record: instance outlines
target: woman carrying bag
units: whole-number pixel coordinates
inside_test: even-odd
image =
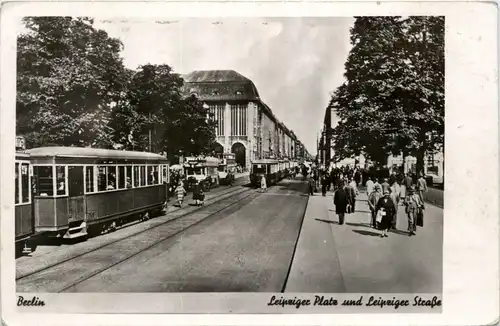
[[[387,188],[383,193],[383,197],[379,200],[377,204],[376,209],[377,222],[379,222],[380,228],[382,231],[381,237],[388,237],[388,231],[391,227],[393,219],[393,217],[396,212],[395,206],[393,201],[390,197],[390,192]]]

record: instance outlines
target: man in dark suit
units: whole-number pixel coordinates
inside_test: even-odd
[[[346,211],[346,208],[349,202],[349,197],[342,181],[339,185],[339,188],[335,191],[333,200],[334,202],[336,213],[339,217],[339,224],[342,225],[344,224],[344,219]]]
[[[405,188],[407,194],[410,188],[411,189],[413,185],[413,180],[410,172],[408,172],[405,177],[404,182],[404,184]]]
[[[354,205],[356,194],[355,190],[350,184],[346,184],[343,188],[344,188],[347,194],[348,199],[348,203],[350,206],[350,210],[346,212],[348,213],[353,213],[354,211]],[[348,181],[350,182],[353,180],[351,179]]]

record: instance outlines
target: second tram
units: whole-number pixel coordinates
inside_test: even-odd
[[[279,176],[279,160],[263,159],[261,160],[256,160],[251,162],[250,183],[254,186],[259,188],[262,176],[263,174],[266,179],[266,184],[269,186],[277,183]]]

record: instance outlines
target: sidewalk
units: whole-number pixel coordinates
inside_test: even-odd
[[[333,203],[333,193],[329,192],[325,198],[320,193],[310,196],[286,286],[285,292],[308,292],[327,293],[352,292],[405,293],[410,292],[430,293],[442,291],[442,265],[443,209],[429,205],[426,209],[424,227],[417,230],[417,236],[409,237],[406,232],[407,220],[403,205],[398,207],[397,231],[389,233],[389,238],[380,238],[381,231],[370,228],[370,214],[367,202],[367,195],[363,191],[356,199],[356,213],[346,215],[344,225],[338,225],[338,220]]]

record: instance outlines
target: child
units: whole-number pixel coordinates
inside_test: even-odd
[[[204,206],[205,193],[204,192],[204,183],[203,181],[199,183],[198,200],[197,202],[198,206]]]
[[[181,181],[175,190],[175,193],[177,197],[177,202],[179,206],[180,207],[182,208],[183,201],[184,197],[187,193],[183,186],[183,184]]]

